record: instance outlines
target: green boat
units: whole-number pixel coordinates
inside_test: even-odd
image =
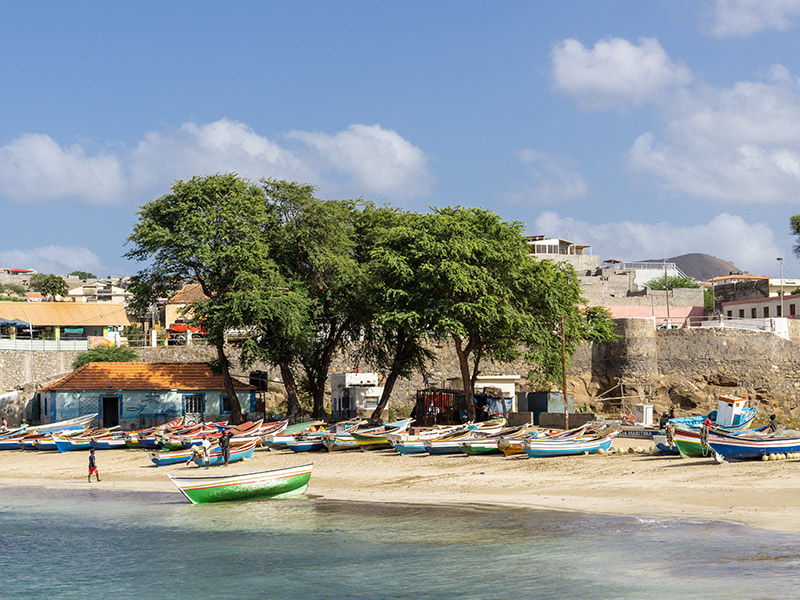
[[[301,494],[306,491],[312,470],[312,463],[299,466],[234,475],[206,476],[178,476],[166,475],[170,480],[183,494],[193,504],[256,498],[273,498]]]
[[[706,458],[713,455],[713,452],[709,446],[701,444],[701,439],[700,432],[681,428],[677,428],[673,437],[675,444],[682,458]]]

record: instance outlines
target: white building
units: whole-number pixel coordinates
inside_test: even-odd
[[[370,417],[377,406],[385,388],[380,383],[380,376],[376,373],[366,373],[358,371],[347,373],[331,375],[331,389],[332,419],[337,420],[343,420],[362,417]]]

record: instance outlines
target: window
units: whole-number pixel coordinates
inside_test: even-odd
[[[766,305],[763,309],[763,317],[769,317],[769,307],[767,306]]]
[[[197,413],[201,414],[204,413],[204,394],[186,394],[183,396],[184,404],[184,413]]]
[[[757,316],[757,310],[756,308],[752,308],[751,311],[751,318],[756,318]]]
[[[739,316],[740,318],[744,318],[744,309],[739,309]]]
[[[229,398],[226,394],[220,394],[220,414],[232,413],[231,404]]]
[[[727,312],[727,317],[730,318],[732,317],[732,312],[733,311],[729,310]]]
[[[790,304],[789,307],[790,311],[790,315],[793,319],[795,316],[795,304]]]
[[[782,309],[781,305],[778,305],[776,308],[776,315],[777,317],[781,317],[782,315]]]

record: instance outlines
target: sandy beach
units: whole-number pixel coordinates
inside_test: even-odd
[[[178,494],[165,474],[218,474],[223,468],[234,473],[311,463],[315,464],[308,495],[325,499],[363,502],[468,505],[565,510],[636,516],[649,516],[728,521],[770,530],[800,533],[800,461],[715,463],[711,460],[653,456],[645,454],[601,455],[535,459],[524,457],[447,455],[443,456],[401,456],[391,451],[350,451],[297,454],[287,450],[269,451],[258,449],[252,460],[206,470],[193,466],[154,467],[148,452],[140,450],[101,451],[96,454],[102,482],[86,483],[88,452],[67,453],[24,451],[5,451],[0,454],[0,485],[51,488],[83,488],[149,491]],[[617,439],[614,447],[641,446],[642,441]]]

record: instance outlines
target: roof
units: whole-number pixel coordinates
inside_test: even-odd
[[[13,320],[17,319],[36,326],[123,326],[131,324],[121,303],[83,304],[68,302],[0,302],[0,319]]]
[[[173,296],[168,300],[167,304],[187,304],[192,303],[206,299],[207,297],[203,292],[200,284],[187,284]]]
[[[94,362],[85,365],[59,381],[41,390],[42,391],[79,390],[224,390],[223,375],[213,373],[208,363],[144,363],[130,362],[124,363],[102,362]],[[238,390],[252,390],[256,388],[234,378],[234,388]]]
[[[727,275],[723,275],[714,277],[707,281],[714,282],[728,280],[769,280],[770,278],[766,276],[760,276],[745,274],[731,274]]]

